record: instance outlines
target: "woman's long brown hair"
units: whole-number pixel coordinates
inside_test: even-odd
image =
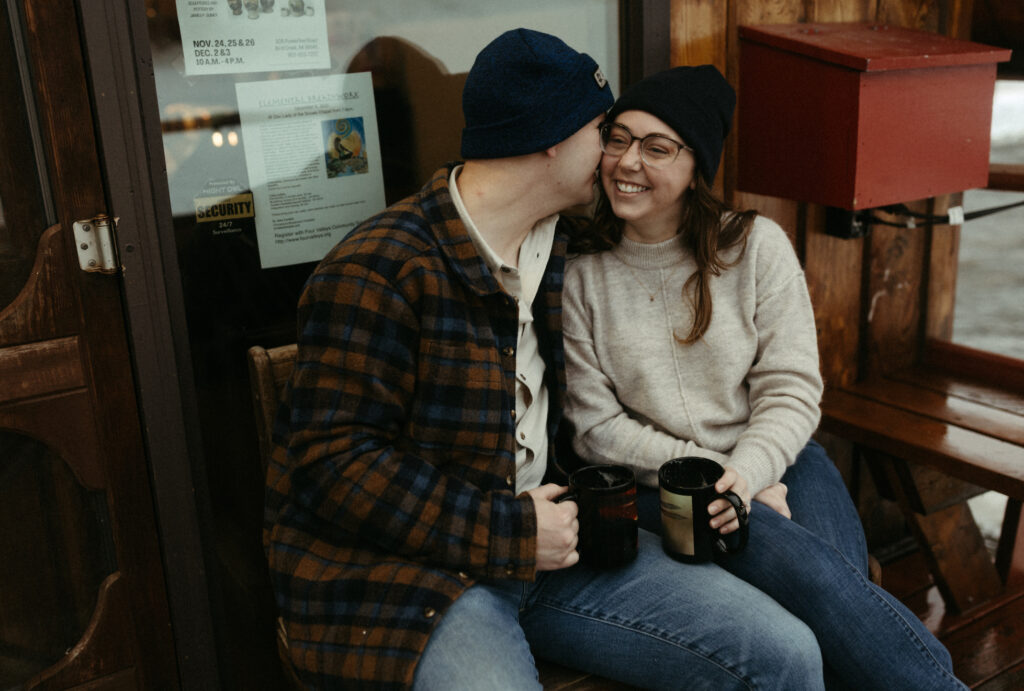
[[[686,191],[682,201],[683,211],[678,237],[683,244],[693,255],[697,268],[684,284],[681,297],[690,302],[695,317],[689,333],[686,337],[676,336],[677,341],[686,344],[694,343],[702,337],[710,325],[713,311],[710,289],[710,278],[739,262],[743,255],[750,230],[757,214],[756,210],[735,211],[715,196],[701,175],[697,173],[694,186]],[[615,216],[604,190],[600,189],[592,219],[573,218],[569,220],[570,237],[569,252],[579,254],[595,253],[613,248],[621,241],[624,222]],[[741,247],[734,260],[726,261],[723,257],[724,252],[736,246]]]

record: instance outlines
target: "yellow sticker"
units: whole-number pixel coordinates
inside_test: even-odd
[[[196,219],[197,222],[209,222],[221,220],[244,218],[252,218],[254,215],[253,198],[250,192],[227,197],[220,196],[210,197],[199,197],[194,199]]]

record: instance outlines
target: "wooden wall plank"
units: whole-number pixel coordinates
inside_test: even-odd
[[[713,64],[724,74],[726,69],[727,31],[727,5],[713,0],[691,0],[687,2],[673,2],[671,9],[671,66]]]
[[[940,32],[942,28],[940,24],[944,18],[941,8],[949,5],[950,0],[929,1],[925,0],[878,0],[878,5],[873,21],[879,23],[934,32]]]
[[[943,225],[931,226],[928,244],[927,273],[927,289],[924,334],[925,338],[948,340],[952,338],[954,319],[959,250],[961,226]],[[935,214],[942,215],[947,213],[949,207],[962,204],[963,194],[956,194],[936,199],[933,208]]]
[[[912,365],[916,359],[921,343],[923,272],[926,250],[925,229],[916,228],[910,229],[876,225],[871,227],[867,250],[868,272],[865,278],[867,286],[863,311],[866,343],[862,347],[863,364],[867,369],[859,374],[888,373]],[[886,218],[893,218],[876,211],[876,215]],[[915,209],[922,211],[927,207],[919,205]]]
[[[807,15],[807,22],[861,22],[874,20],[877,4],[877,0],[808,0]]]

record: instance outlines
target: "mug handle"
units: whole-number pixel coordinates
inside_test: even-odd
[[[557,504],[566,501],[571,501],[578,502],[578,494],[574,491],[571,490],[555,498],[552,502]]]
[[[729,554],[741,552],[747,544],[749,535],[749,516],[745,505],[739,495],[731,490],[727,490],[723,493],[716,495],[726,500],[732,505],[736,512],[740,527],[738,534],[739,539],[738,544],[730,546],[726,539],[726,536],[719,536],[715,543],[716,548],[721,552]]]

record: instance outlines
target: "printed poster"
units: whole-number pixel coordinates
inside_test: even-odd
[[[186,75],[194,75],[321,69],[330,67],[329,47],[327,36],[325,0],[176,0]]]
[[[235,84],[247,170],[255,208],[256,230],[262,268],[267,268],[321,260],[329,249],[363,220],[385,208],[385,196],[371,72]]]

